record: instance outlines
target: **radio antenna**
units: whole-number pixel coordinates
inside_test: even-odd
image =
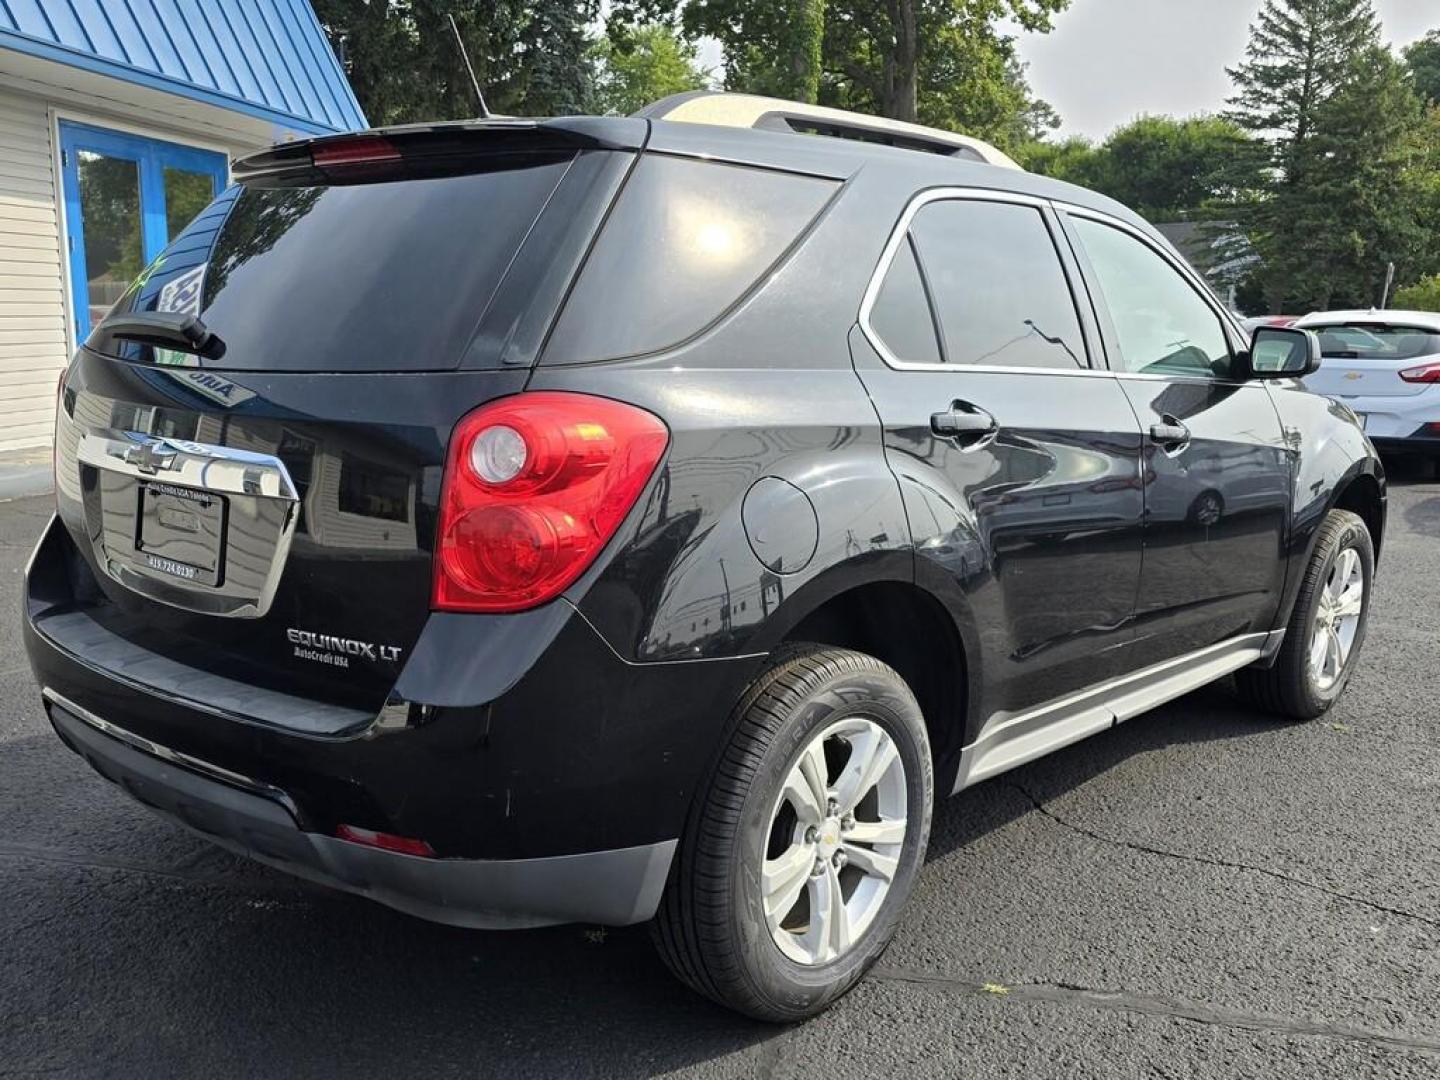
[[[452,13],[447,13],[447,17],[459,51],[469,75],[479,106],[479,117],[487,120],[491,115],[485,102],[482,91],[454,17]]]

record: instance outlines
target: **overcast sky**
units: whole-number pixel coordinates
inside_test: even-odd
[[[1219,110],[1232,90],[1224,69],[1242,59],[1250,24],[1260,7],[1260,0],[1072,0],[1070,8],[1056,17],[1050,34],[1020,34],[1018,47],[1021,58],[1029,64],[1028,76],[1035,93],[1056,108],[1062,118],[1061,136],[1076,134],[1098,139],[1142,113],[1192,114]],[[1440,3],[1435,0],[1375,0],[1386,41],[1403,46],[1440,26]]]

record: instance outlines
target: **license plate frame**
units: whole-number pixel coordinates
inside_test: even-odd
[[[227,499],[218,493],[160,482],[142,480],[137,483],[137,531],[135,539],[136,559],[144,568],[184,583],[215,587],[222,583],[228,508]]]

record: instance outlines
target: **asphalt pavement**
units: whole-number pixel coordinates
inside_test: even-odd
[[[1324,720],[1296,727],[1245,710],[1223,685],[1208,689],[951,799],[938,807],[928,864],[902,931],[868,980],[821,1019],[787,1029],[750,1023],[698,999],[668,977],[641,928],[482,933],[434,926],[233,858],[151,815],[92,773],[50,733],[20,645],[18,605],[23,562],[48,513],[49,497],[0,502],[0,793],[0,1077],[460,1077],[510,1076],[861,1077],[1440,1077],[1440,742],[1440,483],[1392,476],[1389,526],[1362,664],[1342,701]]]

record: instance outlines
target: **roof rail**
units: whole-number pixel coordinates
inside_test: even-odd
[[[983,141],[936,128],[821,106],[755,95],[703,90],[677,94],[659,100],[634,113],[637,117],[828,136],[882,144],[961,158],[1016,169],[1021,167],[1001,151]]]

